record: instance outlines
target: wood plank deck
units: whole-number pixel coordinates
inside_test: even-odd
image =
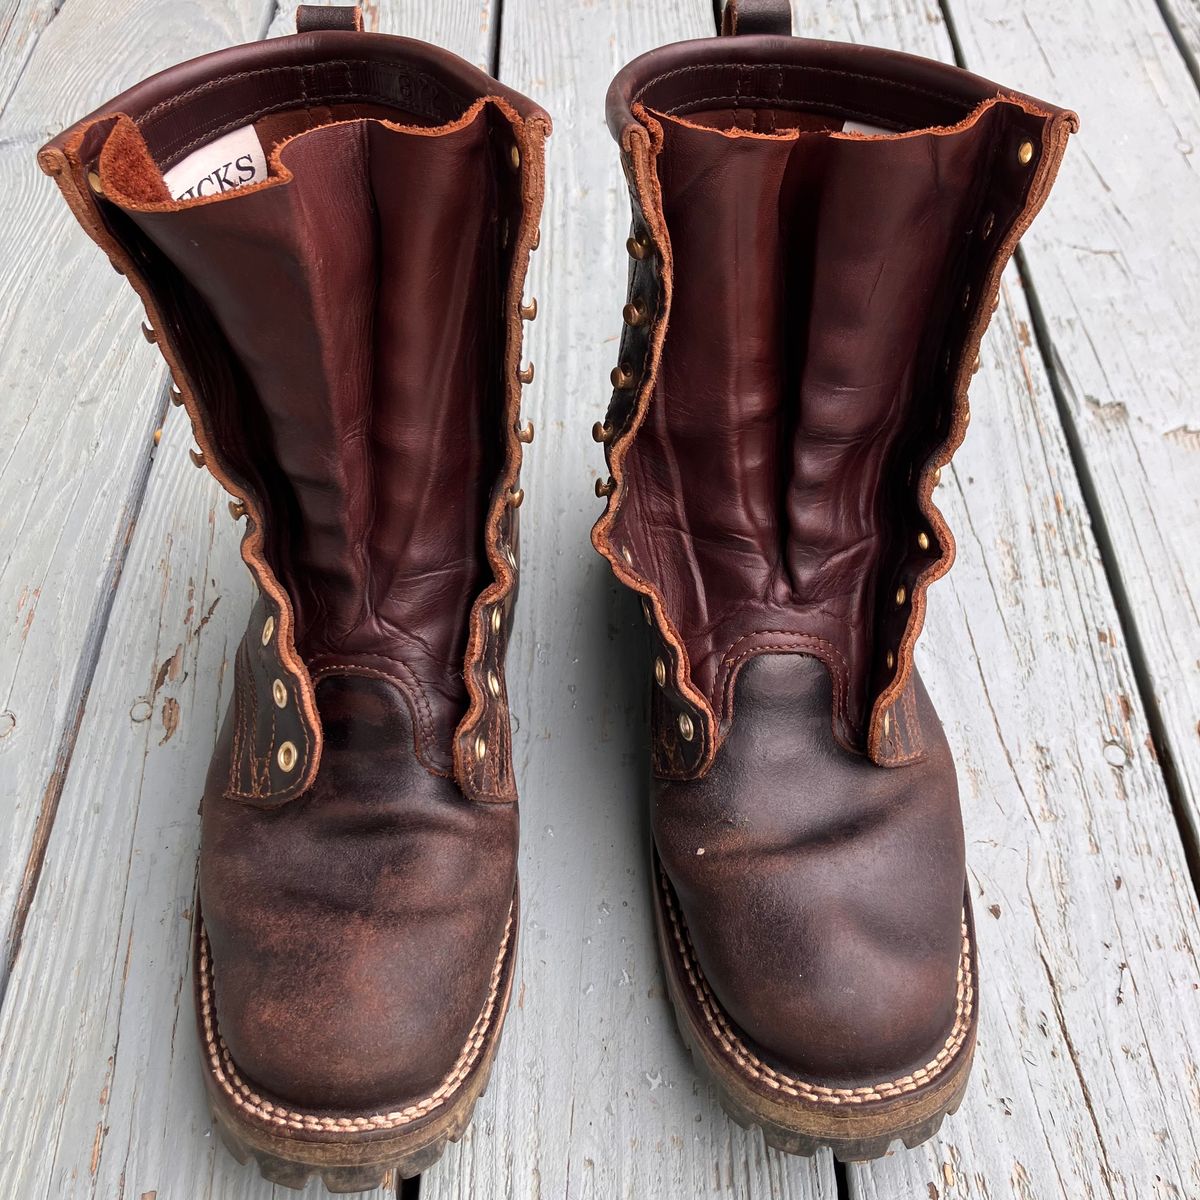
[[[528,342],[539,375],[527,398],[540,432],[527,460],[523,582],[510,668],[523,818],[523,931],[517,992],[492,1084],[465,1139],[420,1181],[424,1197],[903,1198],[1200,1197],[1200,928],[1194,876],[1200,717],[1200,405],[1196,393],[1199,183],[1192,168],[1200,106],[1188,45],[1200,23],[1189,0],[1018,0],[995,11],[962,0],[795,7],[796,32],[890,45],[953,60],[1082,112],[1059,186],[1009,274],[972,391],[973,428],[937,495],[960,545],[956,568],[933,589],[920,660],[958,759],[983,965],[983,1024],[975,1077],[962,1110],[927,1147],[848,1170],[774,1154],[723,1116],[676,1040],[654,956],[646,869],[644,687],[619,650],[643,625],[587,542],[601,458],[587,431],[605,405],[623,301],[627,198],[601,109],[608,78],[636,52],[714,29],[711,0],[384,0],[367,11],[376,27],[445,44],[541,100],[554,116],[543,241],[530,277],[542,309]],[[10,0],[0,21],[0,179],[10,200],[0,219],[0,688],[0,919],[13,969],[0,984],[0,1197],[285,1197],[215,1145],[202,1099],[186,975],[199,793],[251,594],[221,490],[187,462],[187,421],[164,409],[162,362],[137,334],[137,303],[72,224],[31,157],[43,137],[136,78],[198,52],[290,28],[293,9],[263,0],[216,0],[190,7],[159,0]]]

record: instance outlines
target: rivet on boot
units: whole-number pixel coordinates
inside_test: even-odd
[[[144,320],[141,324],[141,331],[146,341],[151,344],[157,343],[157,335],[155,329],[146,322]]]
[[[283,772],[290,772],[295,768],[297,761],[297,753],[296,748],[292,742],[286,741],[280,745],[276,756],[278,765]]]
[[[596,421],[592,428],[592,437],[595,442],[603,444],[607,444],[613,438],[613,429],[609,424]]]
[[[524,500],[525,494],[523,488],[517,488],[509,491],[507,498],[507,503],[510,508],[516,509],[520,507]]]
[[[195,467],[203,469],[206,465],[206,461],[204,453],[194,447],[189,450],[189,455]]]
[[[529,444],[533,442],[535,434],[535,427],[534,423],[531,419],[527,419],[523,426],[518,426],[516,430],[516,435],[519,441],[524,444]]]
[[[522,369],[518,371],[518,378],[522,385],[527,385],[533,382],[535,374],[534,364],[530,362]]]
[[[233,500],[228,503],[228,509],[232,518],[236,521],[239,520],[246,515],[246,505],[240,501]]]
[[[528,302],[523,302],[519,307],[520,316],[526,321],[530,322],[536,319],[538,312],[538,303],[536,297],[531,297]]]
[[[595,492],[598,498],[605,498],[611,496],[616,489],[616,481],[610,476],[607,481],[596,480],[595,485]]]
[[[645,322],[647,315],[646,305],[642,299],[638,298],[625,305],[622,313],[624,322],[631,327],[639,327]]]
[[[648,257],[651,251],[651,244],[644,234],[638,234],[627,239],[626,246],[629,256],[638,261],[643,261]]]
[[[634,382],[634,376],[627,364],[620,364],[611,371],[610,376],[610,381],[613,387],[618,390],[624,390],[629,388]]]

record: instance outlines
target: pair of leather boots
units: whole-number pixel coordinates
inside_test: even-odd
[[[237,654],[232,699],[203,795],[195,991],[206,1087],[226,1142],[277,1181],[298,1185],[316,1171],[337,1191],[423,1170],[463,1131],[490,1071],[512,984],[518,924],[517,811],[504,664],[517,585],[521,458],[534,430],[522,417],[522,324],[537,313],[522,291],[543,197],[544,110],[447,52],[407,39],[364,33],[355,9],[301,7],[297,35],[231,49],[176,66],[132,88],[49,143],[39,155],[82,225],[138,293],[207,467],[229,492],[260,598]],[[949,66],[885,50],[793,39],[784,0],[744,0],[725,9],[722,37],[663,47],[627,65],[609,89],[608,113],[633,201],[629,295],[610,409],[593,431],[608,460],[594,545],[642,601],[651,636],[654,904],[663,965],[681,1032],[733,1116],[785,1151],[865,1158],[928,1137],[962,1097],[978,1026],[978,978],[954,768],[939,721],[912,663],[929,584],[949,569],[954,545],[932,493],[968,422],[967,387],[1006,261],[1050,190],[1075,115]]]

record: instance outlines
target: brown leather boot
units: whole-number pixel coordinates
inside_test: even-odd
[[[82,224],[139,293],[201,448],[192,454],[234,495],[233,516],[246,519],[242,553],[263,593],[236,657],[232,701],[204,794],[195,983],[205,1076],[215,1115],[236,1155],[256,1157],[267,1178],[295,1186],[317,1171],[333,1190],[359,1190],[424,1169],[464,1128],[490,1071],[512,979],[517,921],[517,815],[503,664],[517,582],[519,467],[533,428],[520,422],[522,318],[522,280],[539,232],[546,113],[451,54],[407,39],[356,32],[343,9],[300,9],[299,35],[242,46],[179,65],[138,85],[50,142],[40,156]]]
[[[744,0],[723,22],[728,36],[660,48],[625,67],[608,92],[608,122],[620,144],[633,202],[630,297],[609,415],[596,429],[611,472],[593,542],[623,582],[641,594],[654,645],[652,719],[654,872],[661,953],[682,1032],[738,1122],[761,1125],[770,1145],[799,1154],[829,1145],[842,1160],[880,1156],[897,1136],[910,1146],[931,1135],[962,1097],[976,1037],[978,984],[955,770],[939,722],[912,663],[929,584],[948,569],[955,549],[932,492],[968,424],[967,387],[1006,261],[1047,195],[1076,116],[942,64],[873,48],[791,39],[787,0]]]

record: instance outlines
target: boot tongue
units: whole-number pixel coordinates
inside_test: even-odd
[[[791,8],[789,0],[727,0],[722,17],[722,36],[767,35],[789,36],[792,32]]]

